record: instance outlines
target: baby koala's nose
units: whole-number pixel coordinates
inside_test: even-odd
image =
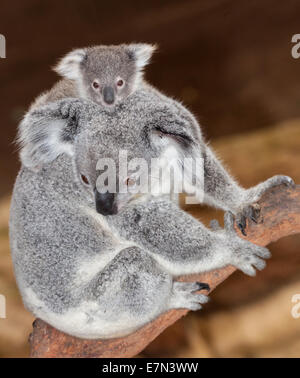
[[[117,207],[115,201],[115,193],[108,193],[110,192],[103,193],[99,193],[96,188],[95,193],[95,203],[97,212],[103,215],[112,215],[117,214]]]
[[[103,88],[103,98],[105,102],[106,103],[110,105],[113,104],[115,99],[114,90],[112,87],[108,86],[107,86]]]

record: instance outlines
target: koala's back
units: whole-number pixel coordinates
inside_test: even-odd
[[[108,251],[114,243],[113,236],[107,230],[99,228],[99,223],[88,213],[81,206],[83,195],[72,178],[72,168],[67,158],[62,156],[52,165],[42,170],[38,174],[25,168],[21,169],[16,181],[12,198],[10,224],[10,238],[12,255],[17,281],[26,307],[35,314],[41,308],[46,309],[54,313],[60,313],[78,305],[83,297],[85,270],[80,277],[80,267],[86,265],[90,268],[89,263],[101,256],[101,252]],[[62,169],[67,164],[67,168]]]
[[[79,97],[78,88],[75,82],[75,81],[68,79],[62,79],[57,82],[51,89],[39,95],[31,105],[29,110],[31,110],[40,106],[42,106],[50,102],[54,102],[61,99],[69,97],[73,97],[75,98]]]

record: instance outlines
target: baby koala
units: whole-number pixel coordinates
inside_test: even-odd
[[[62,58],[54,69],[54,70],[64,78],[57,83],[48,91],[39,96],[31,106],[30,110],[50,102],[53,102],[66,97],[74,97],[88,99],[111,110],[115,105],[146,84],[143,78],[143,70],[149,61],[156,48],[154,45],[143,43],[129,44],[113,45],[107,46],[103,45],[77,49],[73,50]]]

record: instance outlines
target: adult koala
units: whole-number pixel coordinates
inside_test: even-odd
[[[109,158],[116,163],[116,181],[119,185],[119,150],[127,150],[128,159],[143,158],[150,166],[150,160],[164,156],[176,156],[179,168],[184,156],[202,157],[204,162],[204,201],[235,213],[241,221],[247,215],[254,216],[250,204],[256,201],[267,188],[280,183],[293,184],[292,180],[284,176],[276,176],[249,190],[240,188],[227,173],[202,139],[199,127],[191,114],[178,103],[149,92],[138,91],[111,113],[93,103],[76,99],[66,99],[46,105],[29,113],[21,123],[19,133],[22,166],[15,184],[11,208],[10,231],[11,246],[16,278],[26,307],[38,317],[64,332],[83,338],[110,338],[129,334],[167,310],[177,308],[199,309],[208,297],[194,292],[206,288],[206,284],[174,282],[176,275],[204,272],[231,264],[250,275],[265,267],[263,259],[270,257],[268,250],[241,239],[234,233],[232,215],[227,213],[224,229],[211,230],[183,211],[164,195],[121,193],[105,193],[105,181],[98,183],[97,162],[104,158]],[[129,176],[123,179],[126,185],[135,185],[134,177]]]

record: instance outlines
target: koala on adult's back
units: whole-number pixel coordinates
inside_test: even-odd
[[[54,69],[63,79],[53,86],[53,88],[39,96],[32,105],[30,109],[67,97],[76,97],[90,100],[113,111],[115,105],[122,101],[136,90],[144,85],[147,85],[143,78],[143,69],[148,64],[156,46],[144,43],[133,43],[131,44],[112,45],[108,46],[102,45],[76,49],[72,51],[63,57]]]
[[[122,183],[133,188],[138,185],[134,171],[123,177],[119,176],[120,168],[119,152],[127,150],[128,161],[138,158],[148,163],[142,167],[151,180],[151,173],[146,170],[154,159],[173,155],[180,171],[185,156],[195,159],[202,155],[204,162],[204,201],[241,215],[268,187],[281,183],[292,184],[292,179],[280,175],[245,191],[234,182],[202,139],[197,123],[191,114],[179,104],[163,100],[157,94],[138,90],[117,107],[117,111],[112,113],[94,103],[75,99],[66,99],[51,103],[30,112],[20,124],[19,135],[22,166],[16,181],[12,200],[10,224],[10,240],[16,278],[26,307],[35,315],[57,328],[72,335],[89,338],[109,338],[129,334],[169,309],[176,308],[200,309],[208,298],[198,290],[209,288],[203,283],[187,283],[174,281],[177,275],[204,272],[231,264],[250,275],[265,267],[264,258],[269,257],[269,251],[239,238],[234,231],[232,214],[226,214],[225,229],[209,230],[162,194],[140,191],[122,192],[118,189]],[[107,157],[115,163],[115,170],[109,173],[118,183],[116,192],[105,192],[106,180],[99,181],[99,163]],[[183,178],[190,181],[194,173],[189,171]]]

